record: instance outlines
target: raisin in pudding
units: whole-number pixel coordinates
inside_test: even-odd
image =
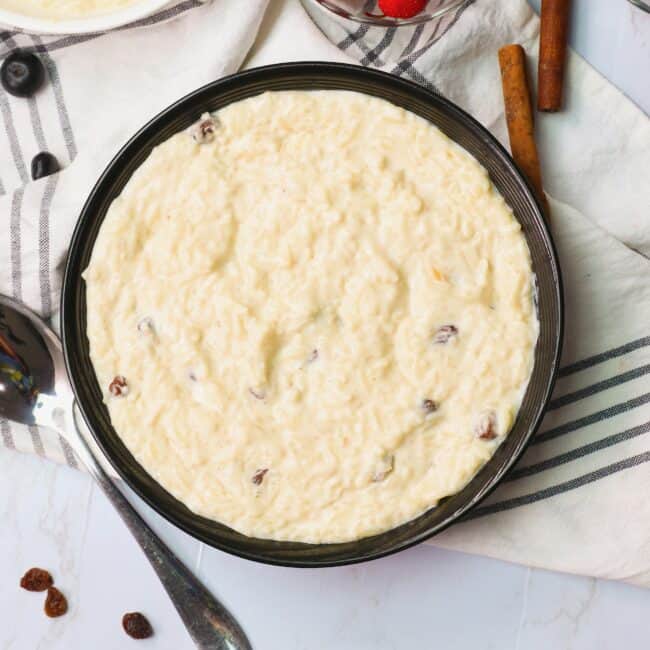
[[[268,93],[230,105],[159,145],[131,178],[106,215],[87,270],[87,329],[92,360],[114,428],[139,462],[165,488],[195,512],[255,537],[311,542],[342,542],[384,531],[412,519],[464,487],[509,433],[530,376],[538,331],[529,252],[518,222],[477,161],[426,121],[381,99],[344,91]]]
[[[57,20],[74,19],[114,12],[138,3],[143,0],[0,0],[0,8],[24,15],[41,18]]]

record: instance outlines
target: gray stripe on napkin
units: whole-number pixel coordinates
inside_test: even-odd
[[[361,61],[361,65],[366,66],[375,62],[379,56],[392,42],[395,36],[397,28],[394,27],[387,30],[384,36],[375,48],[367,52]]]
[[[18,300],[22,300],[22,274],[21,251],[21,219],[22,205],[24,194],[24,189],[20,188],[13,194],[10,218],[10,247],[11,263],[12,285],[13,296]]]
[[[353,33],[348,35],[345,39],[337,44],[337,47],[344,51],[348,49],[349,47],[360,39],[368,32],[369,28],[367,25],[364,25],[359,28]]]
[[[42,457],[45,457],[45,451],[43,443],[39,432],[38,427],[31,425],[28,428],[30,435],[34,451],[36,454]]]
[[[40,151],[47,150],[47,146],[40,116],[36,100],[33,96],[28,99],[28,106],[33,130],[37,145]]]
[[[588,397],[608,389],[636,379],[649,373],[650,371],[650,364],[648,364],[620,374],[608,379],[601,381],[579,390],[554,399],[550,402],[547,410],[554,410]]]
[[[360,40],[355,41],[355,44],[360,51],[364,56],[364,58],[368,56],[372,49],[363,39],[358,39]],[[372,65],[380,69],[384,68],[387,63],[377,56],[375,56]]]
[[[599,411],[578,419],[569,422],[541,433],[537,434],[531,442],[531,445],[539,444],[577,430],[626,412],[648,403],[650,403],[650,393],[646,393],[642,395]]]
[[[650,452],[646,452],[606,466],[592,472],[535,492],[474,509],[463,518],[466,521],[537,502],[578,488],[624,470],[650,461]]]
[[[414,81],[432,91],[440,95],[440,92],[435,85],[431,82],[412,65],[408,61],[404,61],[397,66],[397,71],[393,73],[402,76],[407,75]]]
[[[0,418],[0,434],[1,434],[4,446],[10,449],[15,449],[15,445],[8,420],[4,418]]]
[[[577,448],[522,467],[520,461],[514,469],[509,472],[506,481],[513,481],[551,469],[621,443],[644,434],[650,431],[650,422],[644,422],[618,433],[608,435]],[[649,402],[647,394],[635,398],[602,410],[541,433],[536,437],[542,441],[552,439],[630,411]],[[600,392],[645,375],[650,371],[650,365],[645,365],[631,371],[619,374],[553,400],[549,408],[557,410],[573,405],[580,401]],[[620,346],[614,350],[630,349],[629,346]],[[530,445],[536,445],[538,440],[534,439]],[[526,454],[522,460],[526,461]]]
[[[67,465],[77,470],[79,467],[76,457],[72,448],[68,442],[60,435],[58,435],[58,439],[63,452],[64,457],[66,461]]]
[[[368,33],[369,29],[369,25],[362,25],[353,33],[348,35],[344,40],[337,44],[340,49],[345,50],[349,48],[352,44],[356,42]],[[371,11],[374,6],[374,0],[367,0],[363,7],[363,11]]]
[[[47,177],[41,204],[39,223],[39,277],[42,315],[46,318],[50,317],[52,312],[51,293],[50,260],[50,226],[49,217],[51,205],[58,180],[58,173]]]
[[[440,93],[434,83],[430,80],[415,67],[416,61],[444,37],[456,24],[464,12],[475,0],[468,0],[465,4],[460,6],[453,17],[445,27],[441,34],[437,35],[437,33],[442,21],[437,24],[433,33],[424,46],[423,46],[409,54],[406,58],[402,59],[399,63],[391,72],[399,76],[407,75],[414,81],[437,93]]]
[[[410,63],[414,63],[424,54],[453,28],[465,11],[476,0],[468,0],[458,8],[453,16],[446,25],[442,33],[436,37],[436,32],[440,25],[444,21],[440,20],[436,26],[436,30],[420,48],[409,55],[407,59]]]
[[[49,215],[51,204],[58,179],[58,173],[46,178],[41,204],[39,219],[39,280],[42,316],[49,318],[52,312],[51,293],[50,260],[50,230]],[[37,454],[43,456],[45,455],[44,445],[38,427],[29,427],[32,443]]]
[[[21,146],[19,142],[7,93],[0,87],[0,111],[3,119],[5,132],[8,140],[10,149],[16,169],[22,183],[26,185],[29,179]]]
[[[419,24],[415,29],[413,33],[409,42],[403,51],[400,58],[404,58],[411,54],[414,50],[418,43],[422,35],[424,28],[424,24]]]
[[[27,50],[36,53],[41,54],[45,52],[50,52],[97,39],[105,34],[105,32],[100,32],[98,33],[68,36],[57,38],[56,40],[38,45],[25,48]]]
[[[609,350],[568,365],[559,370],[558,376],[563,377],[592,367],[599,364],[626,354],[641,348],[650,346],[650,336],[640,338]]]
[[[517,467],[507,474],[505,481],[513,481],[536,474],[583,457],[601,450],[650,432],[650,422],[647,422],[631,428],[619,433],[611,435],[594,442],[537,463],[531,464],[521,468]]]
[[[65,102],[63,90],[58,70],[54,61],[47,51],[43,51],[42,58],[50,79],[63,136],[70,162],[72,162],[77,154],[77,149],[74,136],[72,129],[68,112]],[[37,46],[42,45],[42,41],[39,36],[33,35],[32,40]]]
[[[415,29],[410,42],[400,56],[400,61],[412,64],[416,62],[423,52],[424,51],[417,52],[416,49],[421,43],[423,33],[425,28],[425,24],[421,24]],[[430,44],[437,42],[436,38],[439,30],[444,21],[441,19],[436,22],[434,29],[431,35],[428,37]],[[390,71],[393,74],[399,74],[400,71],[397,67]],[[437,10],[442,3],[442,0],[438,0],[438,3],[435,9]]]

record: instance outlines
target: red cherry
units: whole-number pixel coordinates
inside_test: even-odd
[[[422,12],[425,8],[428,0],[378,0],[379,7],[386,16],[397,18],[410,18]]]

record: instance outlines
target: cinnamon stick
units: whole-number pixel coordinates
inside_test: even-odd
[[[532,106],[526,72],[526,63],[525,52],[521,46],[516,44],[510,44],[501,48],[498,53],[501,72],[505,111],[512,156],[519,167],[533,186],[547,218],[549,214],[548,205],[544,194],[538,153],[534,137],[534,123]]]
[[[540,111],[554,112],[559,110],[562,106],[565,62],[570,9],[570,0],[542,0],[541,7],[541,19],[539,49],[538,78],[538,97],[537,106]]]

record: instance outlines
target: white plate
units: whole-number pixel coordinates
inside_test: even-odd
[[[116,11],[94,15],[84,18],[65,20],[54,20],[30,16],[9,11],[0,8],[0,25],[31,33],[50,34],[81,34],[107,31],[144,18],[165,7],[172,4],[172,0],[141,0],[133,5]]]

